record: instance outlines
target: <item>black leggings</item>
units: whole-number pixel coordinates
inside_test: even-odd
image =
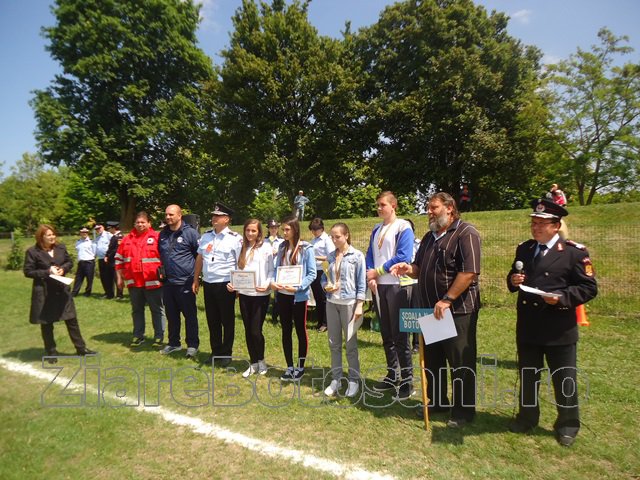
[[[311,283],[310,287],[313,293],[315,299],[316,307],[317,324],[318,328],[321,326],[327,326],[326,309],[326,294],[321,284],[323,270],[318,270],[317,273],[316,279]]]
[[[264,360],[265,346],[265,341],[262,330],[268,307],[270,296],[251,296],[239,294],[239,304],[245,330],[245,336],[251,364],[255,364],[260,360]]]
[[[276,293],[277,297],[278,308],[282,329],[282,344],[285,357],[288,367],[294,367],[293,356],[292,332],[294,324],[298,341],[298,366],[303,369],[308,350],[308,340],[306,326],[307,301],[294,303],[294,296]]]

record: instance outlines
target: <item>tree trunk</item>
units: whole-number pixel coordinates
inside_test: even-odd
[[[120,223],[122,232],[127,232],[133,228],[135,218],[136,210],[136,201],[135,197],[130,195],[124,187],[120,192],[119,198],[120,197],[121,214]]]
[[[583,183],[579,183],[577,184],[578,192],[578,197],[580,205],[583,206],[584,204],[584,185]]]
[[[586,205],[590,205],[595,194],[597,186],[600,180],[599,175],[602,162],[602,156],[603,154],[602,149],[597,149],[597,159],[596,163],[592,177],[591,186],[588,197]]]

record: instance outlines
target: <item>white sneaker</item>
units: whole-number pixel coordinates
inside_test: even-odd
[[[198,349],[197,349],[193,347],[188,347],[187,350],[186,354],[186,358],[191,360],[195,360],[198,352]]]
[[[258,374],[263,375],[264,375],[267,373],[268,369],[267,365],[265,361],[266,360],[259,360],[258,363]]]
[[[346,397],[351,398],[352,398],[356,396],[359,390],[359,382],[355,381],[349,381],[347,390],[345,394]]]
[[[336,395],[338,391],[339,385],[339,381],[337,380],[332,380],[329,386],[324,390],[324,394],[328,397],[332,397]]]
[[[180,346],[174,346],[168,345],[161,349],[160,352],[161,354],[166,355],[170,354],[174,352],[182,350],[182,347]]]
[[[243,372],[243,375],[242,373],[243,378],[247,378],[251,375],[257,373],[258,369],[258,365],[257,363],[255,364],[251,364],[248,369]]]

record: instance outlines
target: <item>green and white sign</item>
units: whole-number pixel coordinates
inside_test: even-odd
[[[400,309],[399,320],[399,328],[401,332],[421,333],[420,326],[418,320],[418,318],[433,314],[433,308],[411,308],[409,309]]]

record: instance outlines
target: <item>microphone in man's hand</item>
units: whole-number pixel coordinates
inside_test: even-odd
[[[515,266],[516,273],[521,274],[525,273],[524,272],[524,265],[522,261],[518,260],[519,261],[516,261],[514,266]]]

